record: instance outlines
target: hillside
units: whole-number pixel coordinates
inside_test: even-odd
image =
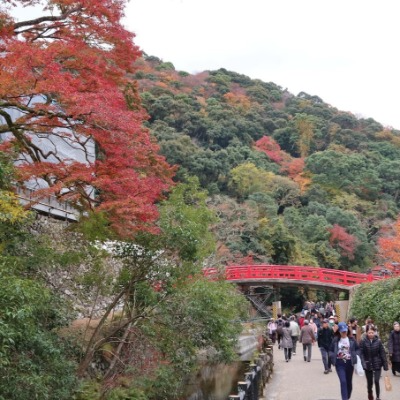
[[[210,194],[209,207],[216,211],[220,221],[214,228],[218,241],[217,258],[208,261],[220,266],[227,263],[260,262],[307,265],[362,271],[385,262],[377,253],[377,238],[390,227],[399,212],[400,131],[389,129],[373,119],[361,119],[327,104],[318,96],[301,93],[294,95],[271,82],[265,82],[223,69],[207,71],[194,75],[175,70],[173,64],[151,56],[145,56],[136,62],[137,72],[132,76],[137,80],[142,102],[149,115],[147,124],[169,163],[180,166],[175,179],[183,182],[186,176],[195,175]]]

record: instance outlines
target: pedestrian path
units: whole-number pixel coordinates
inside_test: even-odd
[[[274,356],[274,372],[272,378],[265,388],[265,400],[341,400],[339,380],[333,366],[332,370],[333,372],[326,375],[323,373],[324,369],[319,349],[315,344],[312,348],[312,358],[310,363],[303,360],[302,345],[297,344],[297,354],[292,356],[292,360],[287,363],[284,358],[283,350],[278,350],[278,346],[275,343],[273,352]],[[382,371],[380,399],[384,400],[400,400],[400,376],[393,376],[389,368],[388,372]],[[354,374],[353,379],[353,392],[350,400],[367,400],[366,378],[358,376]],[[389,376],[392,386],[392,391],[386,391],[383,378],[386,374]]]

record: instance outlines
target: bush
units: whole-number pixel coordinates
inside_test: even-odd
[[[349,314],[356,317],[363,322],[367,317],[371,317],[378,328],[381,339],[386,342],[389,333],[392,329],[394,321],[400,320],[400,278],[393,278],[361,285],[357,287],[352,295]]]
[[[9,261],[0,259],[0,395],[0,400],[26,400],[35,399],[58,400],[69,400],[76,384],[74,356],[74,348],[57,336],[53,329],[63,324],[62,311],[58,307],[57,299],[39,282],[25,277],[19,277],[14,274],[15,265]]]

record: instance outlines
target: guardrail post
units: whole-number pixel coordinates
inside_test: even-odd
[[[238,394],[236,395],[230,394],[227,400],[258,400],[262,397],[265,387],[265,385],[271,376],[273,368],[273,347],[269,346],[264,353],[261,353],[255,362],[249,365],[249,371],[244,374],[245,380],[238,382],[237,386]]]
[[[242,399],[246,399],[247,400],[247,392],[248,386],[247,381],[239,381],[238,384],[238,391],[239,395]]]
[[[258,373],[258,395],[261,396],[263,395],[263,392],[266,381],[265,377],[267,368],[266,363],[266,354],[264,353],[260,353],[257,361]]]
[[[254,400],[253,391],[254,393],[254,380],[253,373],[251,372],[246,372],[244,375],[248,386],[245,398],[250,400]]]
[[[252,373],[253,380],[252,378],[252,400],[258,400],[259,396],[258,397],[259,391],[259,381],[258,368],[256,364],[253,363],[249,365]]]

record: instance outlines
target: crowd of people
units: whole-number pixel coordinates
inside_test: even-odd
[[[297,345],[301,343],[304,362],[311,362],[313,345],[317,344],[321,355],[324,370],[323,374],[329,374],[334,366],[339,380],[342,400],[349,400],[352,392],[352,379],[354,370],[358,362],[366,378],[368,400],[374,400],[373,388],[375,387],[376,400],[380,400],[381,389],[380,382],[383,368],[387,372],[390,364],[393,376],[400,372],[400,322],[393,322],[393,329],[390,333],[387,342],[387,353],[379,336],[378,329],[371,318],[367,318],[364,325],[360,326],[356,318],[351,318],[346,322],[340,321],[335,314],[335,308],[332,302],[324,304],[306,302],[301,313],[288,316],[279,314],[276,319],[271,319],[267,325],[267,333],[273,344],[277,343],[279,349],[283,349],[285,361],[289,362],[296,353]]]

